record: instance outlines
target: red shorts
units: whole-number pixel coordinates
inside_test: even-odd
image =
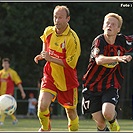
[[[41,91],[48,92],[54,95],[54,97],[52,101],[54,102],[54,101],[57,97],[58,102],[65,108],[69,108],[71,109],[76,108],[78,100],[78,88],[74,88],[66,91],[61,91],[58,89],[56,87],[53,83],[52,86],[53,87],[47,88],[49,87],[45,87],[43,86],[43,82],[42,80],[41,87]]]

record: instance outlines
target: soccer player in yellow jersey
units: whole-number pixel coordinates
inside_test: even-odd
[[[3,69],[1,70],[0,71],[0,95],[7,94],[12,95],[13,97],[14,91],[14,84],[16,84],[20,90],[22,98],[24,99],[26,96],[21,83],[22,83],[22,82],[19,76],[16,71],[11,68],[10,67],[10,59],[8,58],[3,58],[2,61],[2,65]],[[4,114],[0,116],[0,126],[4,124],[4,122],[6,115]],[[16,124],[18,121],[15,116],[16,115],[12,114],[11,117],[13,120],[12,124]]]
[[[77,62],[80,55],[80,43],[79,39],[77,35],[70,27],[68,23],[70,19],[70,14],[69,9],[65,6],[56,6],[54,10],[53,15],[54,26],[48,26],[44,31],[44,33],[41,37],[41,38],[43,42],[42,52],[34,58],[34,59],[37,64],[39,59],[40,60],[44,59],[47,61],[44,67],[43,76],[41,84],[41,89],[38,102],[38,115],[41,125],[42,125],[39,131],[46,131],[51,130],[49,115],[50,117],[49,108],[51,101],[54,101],[57,96],[57,98],[58,102],[65,108],[68,120],[68,130],[71,131],[78,131],[79,121],[77,113],[77,108],[76,110],[78,99],[78,90],[77,88],[79,84],[78,82],[76,68]]]

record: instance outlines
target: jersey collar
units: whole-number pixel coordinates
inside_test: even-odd
[[[64,36],[68,35],[68,34],[70,30],[70,28],[69,23],[65,31],[61,34],[57,34],[55,30],[55,26],[54,25],[53,29],[55,32],[57,36]]]

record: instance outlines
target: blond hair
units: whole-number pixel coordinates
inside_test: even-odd
[[[70,12],[67,6],[61,5],[63,6],[57,5],[54,10],[57,9],[65,9],[65,10],[68,18],[70,16]]]
[[[104,18],[104,20],[109,17],[113,17],[117,19],[118,21],[118,28],[121,28],[123,21],[122,17],[119,15],[115,13],[108,13]]]

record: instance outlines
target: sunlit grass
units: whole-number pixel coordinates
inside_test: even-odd
[[[29,119],[25,119],[19,118],[19,121],[17,125],[12,125],[12,122],[10,118],[6,118],[4,125],[0,127],[0,131],[2,132],[4,131],[8,131],[13,132],[13,131],[17,132],[20,131],[25,132],[23,131],[33,132],[37,132],[40,127],[40,124],[38,119],[37,118]],[[64,131],[66,132],[68,131],[67,128],[67,119],[52,119],[51,122],[52,129],[51,131],[55,132],[59,131],[58,132]],[[96,128],[94,121],[91,119],[80,119],[79,131],[87,132],[92,131],[94,132],[97,131]],[[126,132],[124,131],[128,132],[133,131],[133,120],[125,120],[121,119],[123,120],[118,120],[119,123],[121,127],[121,131]]]

